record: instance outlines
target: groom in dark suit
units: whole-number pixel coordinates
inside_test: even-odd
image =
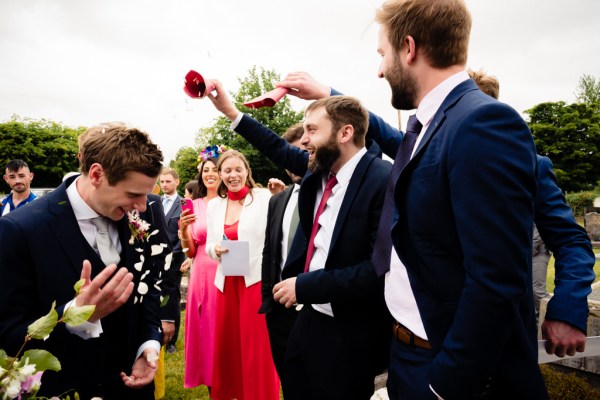
[[[60,373],[45,371],[39,395],[50,397],[75,389],[83,400],[96,396],[105,399],[153,399],[153,381],[161,337],[157,276],[164,267],[166,254],[170,252],[168,243],[163,243],[164,217],[160,204],[147,202],[161,168],[162,153],[145,133],[120,123],[111,123],[90,128],[84,134],[79,153],[81,175],[68,179],[60,187],[23,210],[17,210],[0,220],[0,301],[4,306],[0,308],[0,347],[12,355],[16,354],[23,342],[29,324],[49,311],[55,300],[59,317],[69,305],[95,305],[95,311],[88,321],[74,327],[59,324],[46,341],[30,341],[28,347],[46,349],[58,358],[62,366]],[[78,296],[74,297],[73,284],[82,278],[86,281]]]
[[[378,76],[387,79],[392,90],[392,105],[398,109],[417,109],[396,155],[373,258],[374,265],[379,274],[385,274],[385,299],[395,322],[388,381],[390,399],[548,398],[537,362],[536,332],[531,279],[531,246],[534,211],[536,154],[533,140],[526,124],[516,111],[482,93],[465,71],[472,18],[462,0],[389,0],[378,10],[376,18],[380,26],[378,51],[382,58]]]

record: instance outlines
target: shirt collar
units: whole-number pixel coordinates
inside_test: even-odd
[[[95,218],[99,216],[83,199],[77,189],[77,182],[80,178],[78,177],[67,187],[66,191],[69,201],[73,209],[75,216],[77,220],[89,220]]]
[[[449,77],[438,85],[425,96],[421,102],[416,112],[417,117],[423,126],[427,126],[431,121],[445,99],[452,90],[461,83],[470,78],[466,71],[461,71]]]
[[[336,175],[337,184],[341,186],[347,186],[351,178],[356,167],[360,160],[367,151],[366,147],[362,147],[355,155],[342,166]],[[328,178],[328,174],[324,174],[324,182],[326,182]]]

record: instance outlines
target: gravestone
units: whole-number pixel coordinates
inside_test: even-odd
[[[596,241],[600,240],[600,213],[593,211],[595,212],[587,212],[585,215],[585,228],[592,241]]]

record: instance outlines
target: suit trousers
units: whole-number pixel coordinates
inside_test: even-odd
[[[290,333],[296,320],[298,313],[294,307],[288,308],[279,303],[273,302],[271,311],[266,314],[266,321],[274,364],[281,381],[284,398],[287,398],[292,395],[287,389],[284,359]]]
[[[387,389],[390,400],[427,400],[429,399],[436,400],[437,398],[430,388],[429,371],[432,362],[436,355],[435,351],[418,348],[399,342],[396,338],[392,338],[390,360],[388,371]]]
[[[285,396],[285,400],[368,400],[374,394],[374,379],[358,361],[353,355],[353,348],[345,341],[344,332],[340,330],[334,318],[321,313],[315,310],[309,305],[304,305],[297,318],[289,338],[285,359],[285,380],[289,395]]]

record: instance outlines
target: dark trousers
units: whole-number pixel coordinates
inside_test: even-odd
[[[431,350],[422,349],[401,343],[396,338],[392,338],[389,369],[388,367],[388,374],[387,389],[390,400],[415,400],[413,399],[425,400],[429,399],[436,400],[437,398],[433,392],[429,389],[429,370],[436,353]]]
[[[288,392],[287,387],[284,358],[290,333],[296,320],[298,313],[294,307],[290,308],[286,308],[282,305],[274,302],[271,311],[266,314],[266,321],[273,360],[282,385],[283,394],[286,399],[292,395]]]
[[[288,400],[367,400],[374,394],[374,376],[370,373],[361,360],[355,356],[356,351],[344,341],[344,332],[340,331],[338,325],[334,319],[315,310],[309,305],[305,305],[298,316],[289,338],[285,359],[285,378],[289,395],[284,398]]]
[[[181,265],[187,256],[182,252],[177,252],[173,254],[172,264],[170,268],[173,269],[173,278],[176,282],[176,286],[177,290],[173,292],[174,300],[177,305],[177,311],[175,318],[175,331],[172,340],[166,345],[176,345],[179,333],[181,322],[181,286],[182,274],[180,270]]]

